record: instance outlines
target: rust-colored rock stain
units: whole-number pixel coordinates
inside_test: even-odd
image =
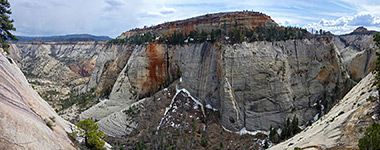
[[[148,74],[148,78],[143,85],[147,91],[143,91],[146,92],[151,92],[152,90],[156,90],[160,85],[164,83],[164,80],[167,76],[166,66],[167,66],[164,56],[163,50],[161,45],[153,44],[148,44],[147,46],[147,50],[146,57],[148,57],[149,61]]]
[[[322,69],[318,74],[316,77],[316,79],[322,82],[325,82],[328,77],[329,77],[330,73],[327,69]]]

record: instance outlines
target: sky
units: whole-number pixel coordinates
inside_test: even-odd
[[[279,24],[285,26],[295,26],[305,28],[311,31],[322,29],[338,35],[349,33],[359,26],[363,26],[371,30],[380,31],[380,0],[265,0],[241,0],[237,1],[231,0],[168,0],[9,0],[12,12],[11,18],[15,20],[14,24],[17,30],[12,33],[17,35],[28,36],[44,36],[74,34],[83,34],[104,35],[114,38],[122,33],[131,29],[160,24],[161,23],[183,19],[211,13],[234,11],[251,10],[261,12],[268,15]]]

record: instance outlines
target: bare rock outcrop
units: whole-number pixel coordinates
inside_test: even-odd
[[[136,46],[126,65],[120,74],[112,89],[109,100],[104,101],[86,111],[81,114],[81,119],[92,118],[99,120],[113,113],[129,107],[133,103],[160,87],[167,77],[175,79],[176,72],[179,71],[183,81],[180,88],[185,88],[195,97],[204,103],[221,110],[221,123],[227,130],[238,131],[244,128],[250,131],[257,130],[268,130],[270,126],[280,127],[287,117],[298,116],[302,124],[312,120],[317,113],[323,113],[315,107],[315,104],[324,102],[326,109],[333,106],[327,106],[327,100],[331,104],[350,89],[351,84],[348,73],[334,44],[332,37],[328,38],[320,38],[271,42],[261,42],[234,44],[213,44],[207,43],[172,46],[152,44]]]
[[[335,106],[325,115],[322,118],[315,122],[300,133],[289,139],[270,148],[274,150],[291,150],[296,147],[305,148],[326,149],[328,148],[347,149],[351,148],[353,149],[357,148],[358,140],[363,136],[365,131],[364,129],[377,119],[375,112],[374,113],[376,104],[367,100],[368,96],[373,96],[377,97],[378,94],[376,88],[373,83],[374,81],[374,75],[371,73],[364,78]]]
[[[243,12],[217,13],[159,25],[148,28],[133,30],[122,34],[116,41],[124,41],[124,44],[107,44],[99,56],[93,72],[87,84],[82,88],[81,92],[95,91],[111,93],[106,95],[107,99],[80,114],[80,119],[92,118],[97,120],[101,120],[128,108],[132,104],[152,95],[174,81],[181,77],[183,81],[179,88],[184,88],[203,103],[219,110],[221,114],[220,122],[223,127],[234,132],[242,130],[254,131],[259,130],[268,130],[270,126],[275,127],[282,127],[287,119],[295,115],[299,118],[301,125],[314,120],[315,116],[321,116],[327,112],[352,88],[355,81],[366,75],[372,67],[375,58],[373,49],[374,45],[371,38],[371,34],[351,34],[342,36],[326,35],[313,35],[307,34],[298,39],[292,39],[232,43],[228,39],[228,33],[221,33],[223,41],[209,42],[197,41],[188,43],[176,44],[166,43],[159,38],[169,36],[176,32],[184,34],[194,31],[199,33],[203,31],[210,32],[214,29],[224,29],[223,32],[228,32],[240,27],[252,31],[261,26],[277,27],[277,24],[263,13]],[[158,35],[153,39],[135,44],[125,42],[126,38],[134,36],[140,38],[147,32]],[[111,133],[116,131],[107,130]]]
[[[8,58],[2,54],[0,54],[0,130],[0,149],[76,149],[69,138],[68,132],[71,132],[71,124],[63,119],[50,107],[48,103],[41,98],[32,88],[20,70],[11,58]],[[51,128],[47,125],[47,121],[51,123]]]
[[[376,49],[375,43],[373,41],[373,36],[372,32],[367,31],[363,33],[361,32],[354,32],[350,34],[338,36],[334,36],[334,42],[336,46],[342,57],[343,62],[347,67],[350,74],[351,78],[355,80],[359,80],[365,77],[371,70],[374,66],[374,63],[376,59],[375,53]],[[368,32],[368,34],[364,34]]]
[[[12,57],[20,68],[36,91],[56,109],[58,110],[62,109],[66,99],[68,99],[70,94],[77,93],[80,87],[87,83],[89,77],[93,72],[98,55],[104,46],[105,42],[100,41],[78,42],[73,42],[64,41],[60,42],[18,42],[10,45],[10,57]]]

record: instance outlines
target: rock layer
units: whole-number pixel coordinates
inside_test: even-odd
[[[375,96],[376,98],[378,94],[376,88],[373,84],[374,80],[374,74],[369,74],[354,87],[337,105],[332,108],[330,112],[298,134],[286,141],[269,148],[275,150],[285,150],[283,149],[291,150],[297,147],[303,148],[310,147],[308,148],[323,149],[333,148],[340,149],[357,149],[358,140],[364,135],[364,129],[369,126],[371,122],[376,121],[375,110],[376,103],[365,100],[370,96]]]
[[[33,86],[41,95],[44,98],[56,109],[60,109],[62,101],[68,98],[70,93],[77,93],[77,90],[87,82],[89,77],[93,72],[98,55],[105,43],[100,41],[95,42],[19,42],[11,45],[10,50],[10,55],[15,61],[21,69],[29,81]]]
[[[0,149],[75,149],[75,148],[69,138],[67,132],[71,132],[71,125],[56,114],[54,110],[33,90],[20,70],[16,65],[17,64],[10,63],[11,58],[7,58],[2,54],[0,54],[0,131]],[[47,121],[51,122],[53,126],[50,129],[47,125]]]
[[[120,73],[112,89],[109,99],[88,110],[81,114],[81,119],[90,118],[101,119],[113,113],[129,107],[133,103],[159,88],[165,78],[176,79],[175,75],[180,74],[183,81],[180,87],[186,89],[195,97],[204,103],[220,110],[221,116],[221,123],[227,130],[238,131],[244,128],[250,131],[255,130],[268,130],[270,126],[281,127],[286,118],[297,115],[302,124],[312,120],[317,113],[323,113],[314,106],[318,103],[326,102],[324,107],[328,110],[327,104],[331,104],[350,89],[351,83],[346,67],[332,37],[318,37],[310,39],[269,42],[261,42],[234,44],[213,44],[209,43],[178,45],[174,46],[166,45],[149,44],[135,47],[124,68]],[[98,76],[98,73],[91,76]]]

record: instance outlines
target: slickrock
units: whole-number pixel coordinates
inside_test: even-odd
[[[26,79],[16,64],[10,62],[11,58],[8,58],[1,53],[0,56],[0,149],[75,149],[75,148],[69,138],[67,132],[71,132],[71,124],[60,117],[31,87]],[[50,121],[53,126],[50,129],[47,125],[47,121]]]

